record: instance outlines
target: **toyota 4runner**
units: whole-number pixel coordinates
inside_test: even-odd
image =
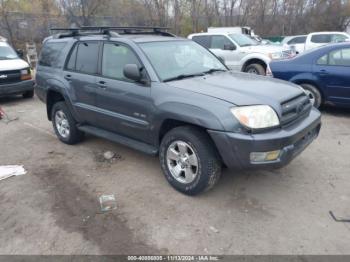
[[[300,87],[283,81],[242,73],[233,73],[212,53],[200,45],[190,40],[176,37],[159,28],[88,27],[90,28],[71,29],[67,32],[54,35],[45,40],[37,69],[36,82],[36,92],[39,98],[46,103],[48,119],[52,121],[54,130],[59,139],[66,144],[74,144],[82,140],[85,132],[108,139],[152,155],[159,155],[161,167],[168,182],[177,190],[188,195],[195,195],[214,186],[220,177],[222,166],[236,169],[278,167],[286,165],[309,145],[318,135],[321,124],[319,111],[311,106],[309,99]]]

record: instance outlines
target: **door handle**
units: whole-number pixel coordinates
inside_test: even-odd
[[[64,76],[64,77],[67,81],[71,81],[72,79],[72,75],[68,75],[70,74]]]
[[[323,75],[328,75],[329,74],[327,70],[323,69],[321,71],[320,69],[320,74]]]
[[[100,88],[105,89],[107,88],[107,83],[104,81],[98,81],[97,84]]]

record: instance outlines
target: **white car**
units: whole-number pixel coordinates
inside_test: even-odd
[[[296,50],[297,53],[302,53],[305,51],[326,45],[332,43],[350,41],[350,35],[346,33],[342,32],[316,32],[312,33],[308,34],[310,35],[305,35],[289,36],[283,39],[282,44],[286,47],[291,47],[291,48]]]
[[[223,59],[226,65],[232,70],[262,75],[265,75],[268,68],[268,64],[273,60],[285,59],[291,57],[296,54],[289,48],[273,45],[261,45],[257,42],[244,34],[232,33],[225,27],[221,32],[217,27],[214,31],[203,33],[192,34],[187,37],[189,38],[213,52],[217,56]]]
[[[288,46],[295,50],[298,54],[303,53],[305,50],[305,44],[307,37],[307,35],[298,35],[294,36],[288,36],[284,38],[281,44],[286,47],[288,47]]]
[[[1,38],[0,43],[0,96],[14,95],[21,94],[25,98],[29,98],[33,97],[34,93],[34,82],[32,79],[31,71],[28,63],[22,59],[19,51],[17,52],[8,44],[4,38]]]

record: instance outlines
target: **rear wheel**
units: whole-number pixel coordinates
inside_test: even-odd
[[[252,64],[248,65],[245,69],[244,72],[258,75],[266,75],[266,71],[264,67],[262,65],[258,64]]]
[[[301,84],[301,86],[305,91],[305,92],[308,96],[310,100],[310,101],[314,107],[319,108],[322,104],[322,96],[319,90],[314,86],[310,84]]]
[[[29,91],[28,91],[22,94],[23,98],[27,98],[25,99],[29,98],[33,98],[34,94],[34,92],[35,91],[31,90]]]
[[[177,190],[188,195],[195,195],[210,189],[216,184],[220,177],[222,164],[208,135],[203,131],[194,127],[186,126],[175,128],[166,134],[161,143],[159,156],[162,169],[165,176],[169,183]]]
[[[75,120],[71,114],[65,102],[59,102],[53,105],[51,117],[54,129],[57,136],[63,143],[70,144],[75,144],[81,141],[84,137],[84,133],[77,129],[76,124],[77,124]]]

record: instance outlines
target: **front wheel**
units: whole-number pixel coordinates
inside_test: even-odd
[[[301,84],[301,88],[302,87],[309,98],[311,103],[314,107],[319,108],[322,104],[322,96],[319,90],[314,86],[310,84]]]
[[[211,188],[216,184],[220,177],[221,173],[222,164],[214,146],[208,135],[203,131],[194,127],[187,126],[175,128],[166,134],[161,143],[159,156],[162,169],[167,181],[177,190],[187,195],[196,195]]]
[[[32,90],[28,91],[26,91],[26,92],[22,94],[23,98],[27,99],[32,98],[33,98],[34,95],[34,91]]]
[[[54,130],[58,138],[64,143],[72,145],[77,143],[81,141],[84,137],[84,133],[79,130],[76,126],[77,123],[71,114],[65,102],[58,102],[52,107],[51,117]]]
[[[252,64],[248,65],[245,69],[244,72],[252,74],[261,75],[266,75],[266,71],[264,67],[262,65],[258,64]]]

